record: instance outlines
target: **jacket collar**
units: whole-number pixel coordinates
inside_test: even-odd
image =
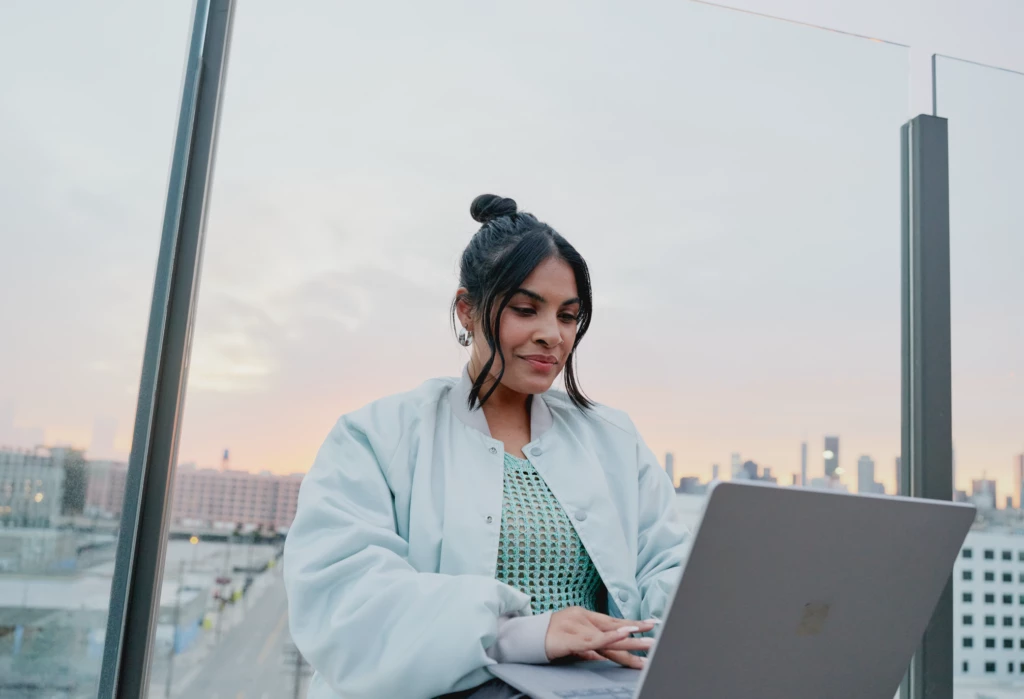
[[[461,376],[453,387],[449,394],[449,399],[452,411],[458,419],[470,427],[491,438],[490,432],[485,415],[479,404],[471,411],[468,406],[468,399],[473,383],[469,376],[467,364],[463,369]],[[553,426],[553,417],[549,407],[544,399],[544,394],[530,396],[531,406],[531,429],[530,442],[536,441]]]

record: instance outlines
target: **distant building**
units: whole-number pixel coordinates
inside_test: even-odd
[[[718,464],[714,464],[712,467],[712,480],[715,481],[719,480],[720,476],[720,468]]]
[[[842,474],[839,464],[839,436],[826,436],[824,441],[825,445],[823,454],[824,460],[824,472],[826,477],[831,478],[835,478]]]
[[[699,478],[695,477],[681,477],[677,490],[677,493],[693,495],[701,495],[707,492],[707,485],[700,482]]]
[[[1018,500],[1018,506],[1024,511],[1024,452],[1015,458],[1015,470]]]
[[[46,449],[24,450],[0,449],[0,527],[45,528],[54,527],[59,523],[64,492],[65,475],[64,462],[65,452],[58,450],[53,453]]]
[[[674,456],[671,452],[667,452],[665,456],[665,470],[669,477],[674,487],[676,483],[674,464]]]
[[[966,491],[962,490],[955,490],[953,496],[953,501],[956,502],[966,503],[968,500],[968,495]]]
[[[875,463],[870,456],[865,455],[858,458],[858,492],[866,494],[880,494],[884,493],[884,486],[875,480]]]
[[[249,472],[213,469],[197,469],[193,464],[181,464],[176,470],[170,519],[175,523],[192,523],[210,526],[229,523],[264,527],[269,530],[280,530],[289,528],[295,515],[299,489],[304,474],[277,475],[266,472],[255,474]],[[128,465],[120,462],[89,462],[88,469],[90,481],[87,489],[86,512],[92,516],[118,517],[121,512]]]
[[[796,474],[792,474],[792,478],[791,485],[795,487],[796,486],[801,485],[801,483],[798,483],[800,477]]]
[[[995,509],[998,502],[996,481],[987,479],[973,479],[972,486],[971,501],[980,509]]]
[[[901,457],[897,456],[895,459],[895,492],[898,496],[901,492],[902,474],[902,464]],[[954,486],[955,488],[955,481]]]
[[[800,485],[807,487],[808,483],[807,465],[808,459],[808,446],[806,441],[801,442],[801,462],[800,481]]]
[[[751,460],[747,460],[742,465],[742,471],[744,474],[744,478],[748,480],[758,480],[759,476],[759,468],[757,464]]]
[[[731,453],[731,469],[730,473],[733,480],[744,479],[746,474],[743,470],[743,464],[741,456],[739,453]]]
[[[1005,504],[1005,508],[1009,510],[1014,508],[1013,501],[1013,497],[1008,495],[1009,496],[1006,496]]]
[[[810,488],[826,490],[832,490],[840,492],[848,492],[847,486],[834,478],[819,477],[817,478],[812,478],[810,484]]]
[[[86,467],[87,477],[86,496],[84,514],[88,516],[116,517],[120,515],[126,486],[127,464],[122,462],[104,460],[88,461]]]

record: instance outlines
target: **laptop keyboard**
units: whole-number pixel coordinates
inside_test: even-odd
[[[552,692],[557,696],[566,699],[586,698],[589,699],[633,699],[635,692],[634,690],[621,687],[614,688],[602,688],[558,691]]]

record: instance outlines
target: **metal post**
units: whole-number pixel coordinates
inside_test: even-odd
[[[122,513],[98,695],[99,699],[138,699],[147,693],[163,566],[181,410],[184,400],[195,306],[202,255],[208,195],[212,177],[221,102],[233,16],[233,0],[197,0],[186,67],[145,349],[134,431]]]
[[[953,500],[951,419],[949,201],[947,120],[941,118],[921,114],[902,127],[902,350],[902,456],[900,494],[932,499]],[[906,699],[953,699],[952,579],[948,581],[900,693]]]

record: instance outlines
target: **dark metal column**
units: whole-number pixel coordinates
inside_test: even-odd
[[[147,693],[153,638],[157,621],[181,412],[185,395],[195,304],[200,273],[208,198],[213,169],[221,101],[233,16],[233,0],[197,0],[187,61],[143,364],[131,453],[120,528],[98,697],[102,699],[141,699]]]
[[[901,495],[951,501],[953,492],[951,418],[949,196],[947,120],[922,114],[908,122],[902,129],[902,359],[902,462],[900,491]],[[947,584],[913,662],[902,694],[909,699],[953,699],[953,624],[952,579]]]

